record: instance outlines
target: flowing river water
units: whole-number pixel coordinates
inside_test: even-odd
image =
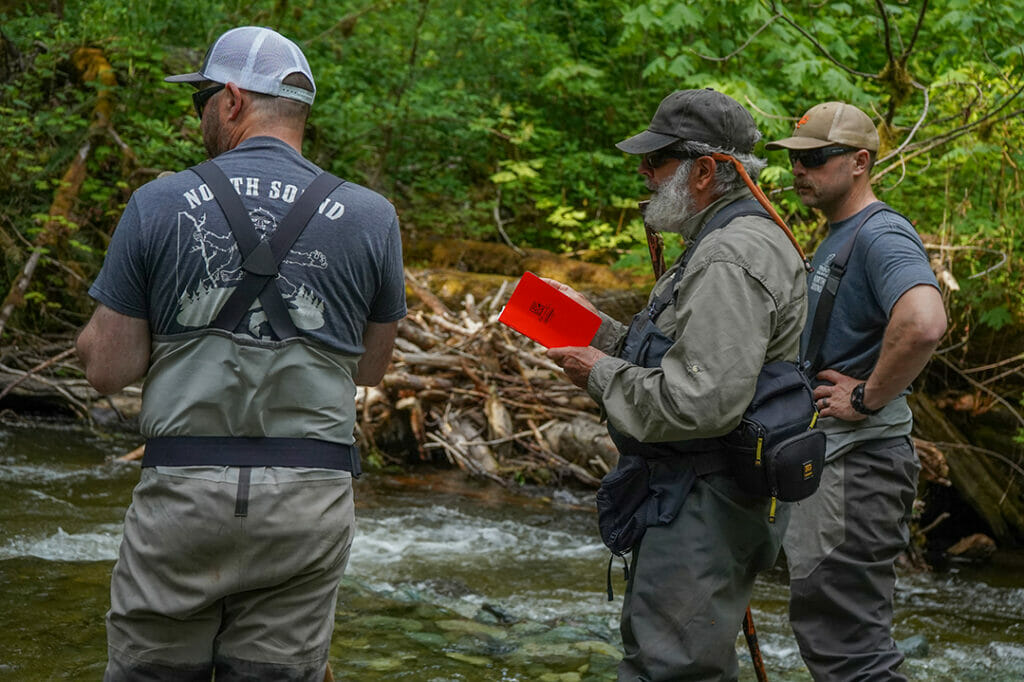
[[[614,601],[608,602],[605,580],[608,556],[596,533],[590,492],[513,493],[492,485],[466,481],[453,472],[394,475],[369,472],[356,483],[358,529],[337,609],[330,663],[338,679],[367,681],[386,680],[535,680],[557,682],[612,680],[621,645],[616,627],[623,586],[620,563],[613,568]],[[110,462],[110,458],[135,448],[138,439],[126,434],[104,435],[66,424],[8,418],[0,422],[0,680],[100,680],[105,662],[103,615],[109,604],[108,581],[119,543],[123,516],[139,473],[137,464]],[[903,669],[913,680],[1024,680],[1024,574],[1005,563],[982,568],[961,566],[939,573],[901,574],[897,586],[895,635],[910,655]],[[761,577],[751,606],[770,680],[808,681],[786,621],[786,577],[781,567]],[[755,679],[743,639],[737,638],[742,680]]]

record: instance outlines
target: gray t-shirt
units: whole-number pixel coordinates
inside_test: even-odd
[[[847,375],[866,380],[877,362],[892,308],[900,297],[913,287],[922,284],[938,287],[922,242],[912,226],[903,216],[885,209],[871,217],[860,231],[840,283],[823,345],[819,369],[833,369]],[[821,420],[821,426],[829,435],[830,456],[862,440],[908,435],[913,422],[904,396],[891,401],[880,413],[858,422],[845,422],[833,418]],[[805,354],[815,310],[829,272],[829,266],[849,239],[869,207],[846,219],[831,225],[829,233],[812,258],[813,271],[808,278],[808,316],[801,340],[801,356]]]
[[[240,255],[225,218],[211,192],[195,172],[188,170],[149,183],[133,193],[112,239],[103,267],[89,294],[118,313],[149,320],[154,338],[168,337],[206,327],[241,280]],[[300,333],[345,354],[361,355],[365,321],[390,322],[402,318],[406,311],[400,237],[395,209],[384,197],[355,183],[345,182],[322,204],[281,265],[277,283]],[[259,234],[269,236],[320,170],[283,141],[269,137],[251,138],[214,160],[235,186]],[[265,316],[257,302],[235,331],[263,340],[272,338]]]

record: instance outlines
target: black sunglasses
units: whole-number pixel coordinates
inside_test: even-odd
[[[798,161],[806,168],[816,168],[822,166],[827,162],[829,158],[855,152],[859,150],[853,148],[841,146],[830,146],[820,148],[805,150],[789,150],[788,152],[791,165],[795,166]]]
[[[218,84],[197,91],[193,93],[192,97],[195,110],[199,118],[202,119],[204,109],[209,99],[224,88],[225,84]]]
[[[692,156],[682,151],[669,149],[662,149],[647,153],[642,156],[642,163],[647,166],[650,170],[655,170],[667,163],[669,159],[675,159],[680,160],[692,158]]]

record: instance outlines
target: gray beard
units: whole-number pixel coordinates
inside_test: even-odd
[[[687,185],[688,178],[693,161],[684,160],[678,167],[673,176],[657,187],[647,186],[654,192],[644,213],[645,224],[655,231],[681,233],[685,221],[696,213],[696,206],[694,198]]]

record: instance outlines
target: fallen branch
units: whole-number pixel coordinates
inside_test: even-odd
[[[13,390],[13,389],[39,372],[68,357],[75,353],[75,348],[72,347],[53,357],[33,367],[26,372],[19,378],[11,383],[0,392],[0,401]]]

